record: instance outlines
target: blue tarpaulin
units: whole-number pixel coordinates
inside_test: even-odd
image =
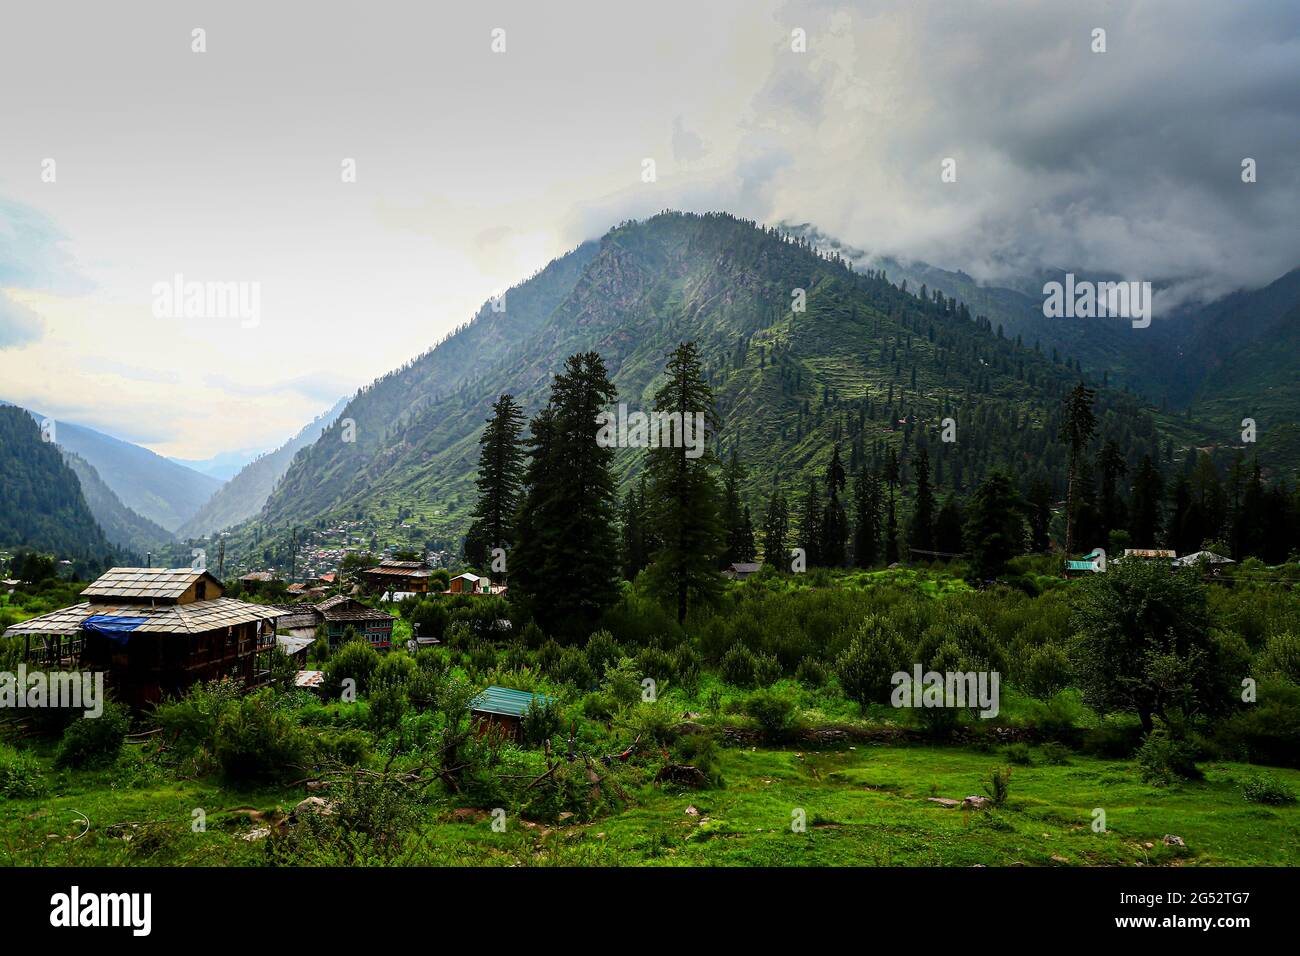
[[[106,615],[92,615],[83,621],[82,626],[85,630],[103,634],[113,640],[125,643],[129,637],[129,633],[148,620],[148,617],[133,617]]]

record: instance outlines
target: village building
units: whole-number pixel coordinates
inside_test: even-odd
[[[254,687],[268,679],[275,644],[275,622],[283,613],[280,609],[251,604],[223,596],[223,586],[212,574],[200,569],[113,568],[85,588],[81,594],[85,602],[10,626],[5,634],[24,636],[24,659],[51,667],[74,666],[105,673],[105,683],[119,700],[136,709],[185,692],[194,683],[230,678],[242,681],[246,687]]]
[[[756,573],[761,569],[761,564],[749,562],[737,562],[731,564],[722,572],[725,577],[734,580],[744,580]]]
[[[447,594],[485,594],[494,593],[492,583],[488,578],[466,572],[455,576],[450,579]]]
[[[258,571],[248,573],[237,578],[242,590],[247,593],[254,594],[267,585],[277,580],[276,576],[271,571]]]
[[[502,729],[508,737],[521,742],[523,735],[522,720],[533,706],[546,706],[554,702],[555,698],[545,695],[492,685],[470,701],[471,720],[477,733],[483,735],[498,727]]]
[[[433,569],[422,561],[407,561],[391,559],[383,559],[377,566],[363,570],[360,574],[360,580],[367,591],[378,593],[389,591],[423,594],[428,593]]]
[[[320,620],[326,627],[329,646],[332,651],[343,642],[348,627],[353,628],[359,637],[367,641],[377,649],[391,649],[394,618],[385,612],[370,608],[353,598],[345,595],[336,595],[314,606]]]

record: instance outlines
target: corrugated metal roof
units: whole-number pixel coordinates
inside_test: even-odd
[[[206,576],[217,588],[220,594],[221,583],[205,570],[189,568],[162,569],[158,568],[124,568],[111,568],[82,591],[82,597],[118,600],[174,600],[180,597],[200,578]]]
[[[506,688],[493,685],[488,687],[470,702],[471,711],[521,717],[528,711],[535,702],[544,701],[554,702],[555,698],[547,695]]]
[[[305,649],[315,642],[315,637],[298,637],[286,635],[277,635],[277,643],[282,651],[287,655],[292,655]]]

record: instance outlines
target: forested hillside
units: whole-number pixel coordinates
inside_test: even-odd
[[[39,551],[61,557],[96,562],[106,561],[111,549],[85,501],[77,476],[65,463],[56,444],[43,440],[38,425],[26,411],[14,406],[2,406],[0,410],[0,471],[5,477],[0,483],[0,548]]]
[[[884,270],[855,271],[837,252],[819,251],[815,242],[723,214],[665,214],[613,228],[599,243],[586,244],[506,294],[502,312],[487,303],[475,320],[424,355],[359,393],[317,443],[296,459],[259,517],[234,540],[236,554],[250,538],[287,540],[289,528],[341,518],[370,518],[386,543],[420,545],[433,538],[456,540],[466,529],[479,434],[496,396],[509,391],[530,416],[541,404],[553,373],[574,353],[593,349],[603,356],[622,403],[644,409],[668,350],[683,341],[696,341],[718,404],[722,458],[735,452],[746,473],[738,488],[755,514],[774,486],[792,492],[825,469],[838,443],[849,474],[882,463],[891,449],[899,460],[899,484],[909,485],[913,459],[924,448],[930,458],[937,493],[968,492],[994,467],[1007,468],[1026,484],[1045,483],[1053,500],[1064,499],[1067,451],[1056,439],[1063,396],[1084,375],[1097,387],[1098,441],[1113,442],[1130,476],[1146,455],[1167,468],[1188,459],[1188,448],[1231,444],[1231,435],[1212,434],[1186,414],[1162,414],[1136,396],[1089,375],[1074,354],[1029,337],[1033,313],[1022,309],[1018,334],[954,297],[896,279]],[[614,466],[625,484],[640,471],[641,453],[621,450]],[[948,442],[940,439],[943,419],[952,419]],[[351,441],[343,423],[355,423]]]

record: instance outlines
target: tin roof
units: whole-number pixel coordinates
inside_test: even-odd
[[[278,635],[276,639],[281,651],[287,655],[293,655],[307,648],[316,641],[314,637],[298,637],[286,635]]]
[[[470,701],[470,711],[521,717],[538,701],[552,702],[556,699],[548,695],[532,693],[493,685],[487,688]]]
[[[220,594],[221,584],[213,575],[202,569],[184,568],[167,569],[122,567],[110,569],[81,591],[83,597],[128,601],[177,600],[200,578],[205,577],[215,584]]]
[[[285,614],[281,610],[222,597],[188,604],[151,607],[139,604],[105,603],[84,603],[36,617],[12,626],[5,631],[6,635],[37,634],[76,635],[89,617],[144,619],[132,631],[136,633],[158,633],[195,634],[259,620],[273,620]]]

